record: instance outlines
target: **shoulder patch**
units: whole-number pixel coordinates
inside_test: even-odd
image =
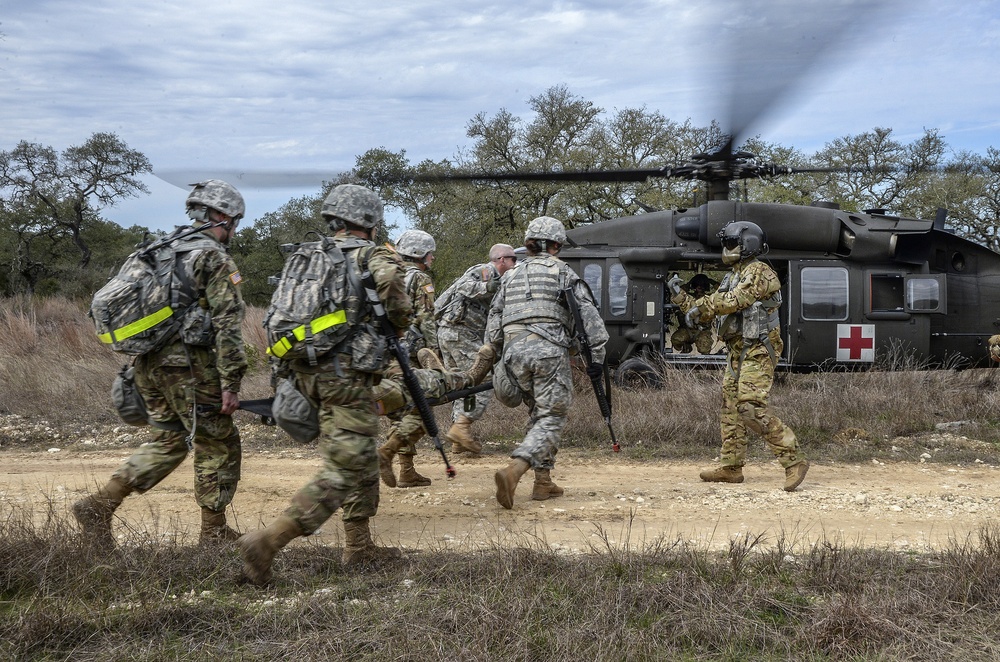
[[[424,291],[429,294],[434,294],[435,290],[433,283],[427,283],[423,288]]]
[[[489,266],[484,266],[480,274],[480,279],[483,281],[489,281],[492,276],[491,270]]]
[[[229,274],[229,280],[235,285],[239,285],[242,281],[242,277],[239,271],[236,271]]]

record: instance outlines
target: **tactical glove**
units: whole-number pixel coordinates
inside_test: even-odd
[[[685,317],[685,321],[686,325],[690,328],[694,328],[698,326],[700,322],[701,318],[701,313],[698,307],[696,306],[690,309],[687,313]]]
[[[586,367],[586,373],[591,379],[598,378],[603,375],[604,368],[603,364],[596,363],[592,363]]]
[[[990,357],[993,361],[1000,362],[1000,334],[989,337],[988,344]]]
[[[671,293],[675,296],[679,295],[681,291],[682,280],[676,272],[667,282],[667,286]]]

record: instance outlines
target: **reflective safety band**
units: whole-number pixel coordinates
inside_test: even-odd
[[[314,335],[335,326],[346,323],[346,310],[341,310],[322,316],[292,330],[290,334],[297,341],[305,340],[307,336],[307,330],[310,335]],[[267,349],[267,353],[280,359],[292,348],[292,342],[287,335]]]
[[[113,344],[148,330],[159,324],[173,315],[173,309],[168,306],[158,311],[118,329],[102,334],[98,334],[100,341],[107,344]]]

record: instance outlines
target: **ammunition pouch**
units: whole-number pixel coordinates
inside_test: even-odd
[[[348,352],[351,356],[351,368],[356,371],[371,373],[380,373],[388,366],[390,358],[387,339],[370,324],[367,323],[360,325],[350,341]]]
[[[319,436],[319,429],[318,408],[303,394],[295,386],[294,382],[290,377],[279,381],[275,391],[275,395],[272,405],[272,411],[275,422],[280,427],[296,441],[300,443],[310,443]]]
[[[182,318],[179,332],[181,339],[186,345],[200,347],[210,347],[215,345],[215,335],[210,311],[206,308],[202,307],[199,302],[195,302],[187,311]]]
[[[149,424],[148,413],[143,399],[134,381],[134,367],[125,364],[113,382],[111,394],[113,404],[121,420],[129,425],[144,426]]]

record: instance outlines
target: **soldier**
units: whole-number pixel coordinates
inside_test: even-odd
[[[709,324],[701,324],[693,328],[686,325],[684,313],[678,313],[678,328],[670,335],[671,345],[675,352],[690,353],[694,346],[700,354],[710,354],[714,343],[714,337]],[[716,287],[717,283],[704,274],[700,273],[694,275],[687,284],[682,286],[692,297],[697,298],[703,296]]]
[[[450,370],[467,370],[483,340],[490,303],[499,287],[501,277],[516,264],[517,260],[513,247],[507,244],[495,244],[489,251],[489,262],[471,267],[448,288],[435,302],[435,309],[438,322],[438,338],[444,365]],[[488,391],[475,396],[475,406],[467,412],[462,401],[456,401],[453,406],[452,416],[453,424],[444,437],[452,443],[454,452],[480,453],[483,445],[473,437],[471,429],[472,423],[481,419],[492,398]]]
[[[783,349],[778,317],[781,301],[779,280],[772,268],[755,257],[767,251],[766,236],[755,223],[740,221],[727,224],[718,235],[722,240],[723,260],[731,269],[716,292],[696,299],[682,289],[680,278],[676,276],[668,281],[673,302],[681,306],[689,326],[715,319],[718,335],[726,344],[728,359],[722,386],[723,403],[720,417],[722,442],[719,467],[700,472],[701,479],[710,482],[741,483],[744,479],[742,468],[745,462],[747,427],[762,436],[785,469],[785,491],[794,491],[803,481],[809,466],[793,431],[769,410],[767,403],[777,361]]]
[[[241,275],[226,249],[246,209],[241,194],[226,182],[212,179],[195,184],[185,203],[193,227],[204,229],[172,241],[177,257],[177,283],[189,283],[199,304],[185,313],[185,323],[198,314],[198,324],[185,324],[164,347],[138,357],[135,362],[135,383],[145,403],[154,430],[151,438],[116,470],[107,484],[92,495],[75,503],[71,510],[90,541],[108,549],[114,545],[111,524],[114,511],[131,492],[143,493],[155,486],[185,460],[190,446],[194,450],[195,498],[202,512],[200,536],[201,543],[235,540],[240,535],[226,524],[225,508],[232,500],[240,478],[241,440],[231,415],[239,406],[239,392],[247,364],[241,328],[246,310],[240,292]],[[220,404],[222,408],[202,411],[196,404]],[[190,329],[203,326],[207,331],[196,338]]]
[[[571,288],[580,306],[594,361],[588,368],[588,376],[601,375],[608,335],[589,288],[581,278],[556,256],[566,240],[565,229],[559,220],[544,215],[530,222],[524,235],[528,256],[505,276],[492,303],[487,323],[486,340],[502,358],[494,372],[505,371],[530,408],[529,429],[523,441],[511,454],[512,463],[495,473],[496,500],[506,509],[512,509],[515,489],[521,477],[531,467],[535,473],[531,499],[540,500],[561,496],[565,490],[552,481],[550,475],[571,401],[573,389],[570,360],[574,323],[562,291]]]
[[[304,359],[292,361],[289,367],[297,389],[319,406],[320,436],[318,442],[324,465],[311,481],[294,495],[288,508],[268,526],[240,537],[246,579],[261,586],[271,580],[273,556],[297,536],[311,535],[342,506],[345,535],[343,564],[353,566],[400,556],[399,549],[376,547],[370,535],[369,519],[376,514],[379,500],[379,468],[375,437],[380,427],[372,390],[381,371],[385,370],[388,357],[363,355],[351,350],[363,346],[370,348],[382,346],[374,326],[374,312],[363,293],[355,292],[347,303],[347,319],[354,329],[350,342],[316,359],[315,365]],[[346,257],[346,265],[359,280],[366,264],[391,324],[402,334],[410,326],[413,310],[404,288],[404,270],[394,252],[371,242],[383,221],[383,203],[373,191],[359,185],[336,186],[326,198],[320,213],[335,232],[333,238]],[[360,370],[359,361],[369,362]]]
[[[418,230],[409,230],[402,234],[396,244],[396,252],[402,257],[405,270],[405,289],[413,307],[413,319],[406,336],[412,362],[417,362],[417,352],[424,348],[436,353],[438,346],[437,330],[434,315],[434,285],[428,273],[434,261],[435,241],[431,234]],[[393,422],[387,440],[378,450],[380,476],[387,486],[405,488],[426,486],[431,484],[431,480],[417,472],[414,467],[414,457],[416,453],[416,443],[426,434],[418,412],[411,411],[401,416],[392,415]],[[397,364],[387,372],[387,377],[401,380],[401,371]],[[395,455],[399,456],[400,472],[398,480],[392,471],[392,460]]]
[[[1000,362],[1000,334],[992,335],[988,340],[988,349],[991,360],[996,362]]]

